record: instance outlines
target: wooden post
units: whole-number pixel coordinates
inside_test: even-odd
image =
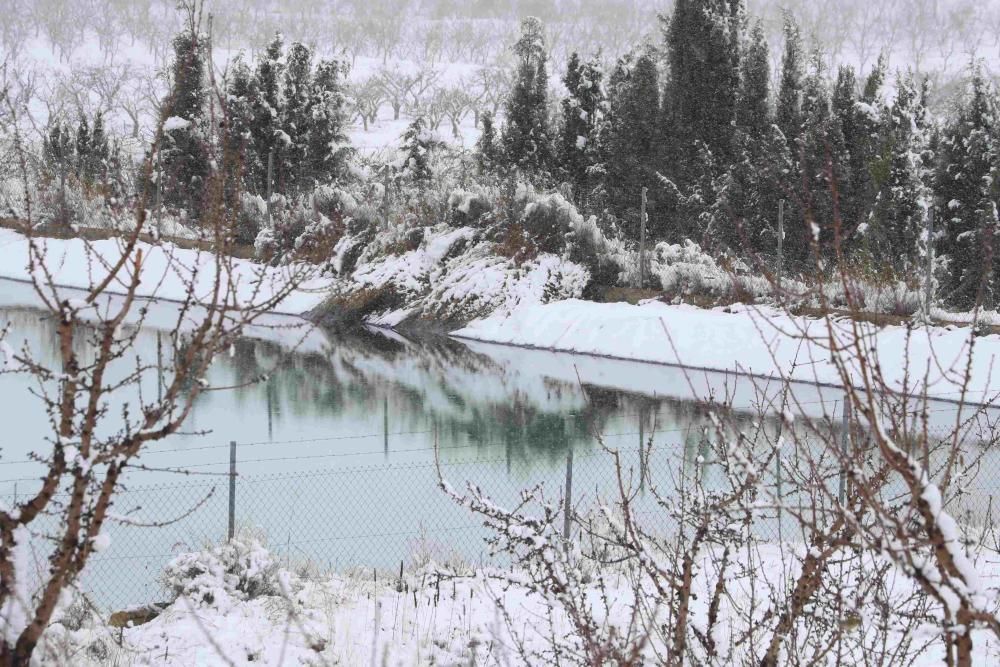
[[[161,333],[158,330],[157,335],[157,378],[158,390],[157,394],[158,398],[158,402],[162,402],[163,398],[163,369]]]
[[[389,230],[389,222],[390,208],[389,201],[390,179],[390,166],[387,162],[385,169],[384,194],[383,201],[383,205],[384,209],[383,216],[385,230]]]
[[[162,183],[163,179],[162,160],[161,155],[163,146],[159,146],[157,152],[157,176],[155,198],[154,210],[155,226],[158,240],[162,235],[161,211],[162,207]]]
[[[641,193],[640,230],[639,270],[639,289],[643,289],[645,281],[645,255],[646,233],[646,218],[647,194],[648,188],[643,187]]]
[[[230,461],[229,484],[229,498],[228,521],[228,540],[230,541],[234,538],[235,528],[236,488],[236,441],[230,441]]]
[[[931,316],[931,310],[933,302],[933,274],[934,252],[933,238],[934,232],[934,208],[929,208],[926,221],[926,264],[925,287],[925,301],[924,308],[926,321],[930,324]]]
[[[269,377],[265,386],[267,412],[268,434],[269,442],[273,441],[273,398],[272,381]]]
[[[784,215],[785,199],[779,200],[779,207],[777,241],[777,283],[780,290],[783,277],[783,250],[784,228]]]
[[[569,446],[567,454],[564,513],[564,530],[563,528],[564,539],[568,540],[571,533],[572,493],[573,461],[573,451],[572,446]]]
[[[69,228],[69,220],[67,211],[66,192],[66,170],[65,157],[62,164],[60,181],[61,183],[61,225],[68,230]]]
[[[841,459],[841,468],[839,484],[839,502],[843,505],[846,499],[846,492],[847,480],[846,467],[848,464],[848,449],[850,440],[851,418],[851,406],[849,394],[845,394],[842,411]]]
[[[267,222],[269,227],[273,227],[272,216],[272,207],[271,202],[273,191],[273,174],[274,152],[274,148],[272,147],[269,152],[268,156],[267,175],[267,183],[266,192],[267,200],[266,204],[267,216]]]
[[[640,407],[639,418],[639,455],[640,477],[640,491],[644,492],[644,486],[645,478],[647,473],[646,468],[646,461],[644,435],[645,420],[646,416],[645,411],[645,403]]]

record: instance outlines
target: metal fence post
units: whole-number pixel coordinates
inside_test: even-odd
[[[934,208],[928,208],[926,232],[927,236],[926,243],[926,253],[925,300],[925,316],[929,324],[931,317],[931,310],[933,299],[933,272],[934,250],[933,242],[934,226]]]
[[[274,148],[272,147],[268,154],[267,175],[267,186],[266,190],[267,202],[266,201],[267,219],[268,227],[273,227],[272,216],[272,206],[271,202],[273,191],[273,174]]]
[[[161,220],[162,202],[162,187],[163,175],[161,153],[162,155],[162,147],[158,147],[157,154],[157,175],[155,196],[154,213],[156,233],[158,238],[162,237],[162,224]]]
[[[386,395],[383,400],[383,411],[384,449],[384,457],[388,460],[389,452],[389,434],[388,429],[389,425],[388,406],[388,400]]]
[[[646,233],[646,217],[647,195],[648,188],[643,187],[641,193],[640,230],[639,268],[639,289],[643,289],[645,282],[645,255]]]
[[[229,484],[228,530],[228,540],[230,541],[234,538],[235,527],[236,489],[236,441],[230,441],[230,461]]]
[[[646,417],[643,404],[639,412],[639,455],[640,477],[640,491],[644,493],[644,484],[647,473],[646,469],[645,442],[644,434]]]
[[[566,540],[570,538],[571,528],[572,496],[573,460],[573,450],[570,445],[567,454],[565,491],[564,520],[563,535]]]
[[[846,498],[846,488],[847,476],[846,471],[851,423],[851,407],[849,394],[845,394],[842,412],[842,417],[843,427],[841,439],[841,468],[839,484],[839,502],[844,505]]]
[[[778,259],[777,272],[777,283],[780,290],[783,277],[783,250],[784,228],[784,214],[785,200],[781,199],[779,202],[778,229],[777,248]]]

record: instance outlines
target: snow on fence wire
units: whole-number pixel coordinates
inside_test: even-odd
[[[440,491],[438,473],[459,492],[470,483],[482,488],[499,506],[517,506],[523,490],[543,483],[547,497],[554,502],[564,498],[564,489],[571,486],[569,508],[573,516],[584,515],[600,503],[617,498],[617,481],[612,456],[596,444],[591,447],[549,452],[542,461],[476,457],[474,453],[442,450],[439,465],[431,459],[262,474],[240,474],[237,457],[234,474],[210,472],[185,483],[121,489],[111,510],[116,520],[105,529],[111,546],[91,559],[82,581],[94,602],[105,611],[166,600],[169,593],[160,585],[160,574],[172,557],[226,540],[231,530],[249,531],[263,539],[271,551],[291,567],[309,564],[322,570],[359,568],[398,571],[400,564],[419,565],[430,561],[474,566],[484,564],[505,565],[490,557],[481,520]],[[641,445],[630,437],[631,445],[613,444],[636,496],[632,503],[635,515],[669,533],[672,520],[656,503],[657,493],[674,493],[679,479],[697,477],[705,490],[722,489],[725,475],[715,468],[706,443],[695,436],[679,443],[661,443],[654,438]],[[987,521],[995,489],[1000,489],[1000,460],[987,459],[950,507],[956,517],[972,523]],[[753,532],[764,541],[794,541],[802,537],[792,513],[766,509],[754,518]],[[799,463],[795,452],[787,452],[765,473],[766,483],[788,508],[799,500],[787,489]],[[844,480],[836,465],[831,465],[823,480],[834,497]]]

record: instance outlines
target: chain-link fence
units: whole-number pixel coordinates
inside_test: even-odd
[[[562,500],[568,487],[572,511],[580,515],[620,496],[618,469],[635,495],[631,509],[642,519],[669,531],[672,520],[657,504],[657,496],[682,493],[695,477],[704,490],[724,490],[727,475],[716,459],[708,423],[656,433],[625,429],[595,438],[589,447],[550,452],[532,459],[516,456],[484,457],[471,448],[411,449],[399,449],[398,460],[385,460],[383,452],[366,452],[360,457],[344,452],[322,461],[323,468],[303,469],[320,461],[302,460],[293,471],[259,474],[258,443],[230,444],[236,462],[230,471],[188,470],[196,476],[182,483],[124,488],[117,494],[106,531],[111,547],[91,558],[83,582],[97,604],[107,610],[164,600],[167,594],[158,582],[164,567],[174,556],[226,540],[230,530],[248,531],[265,541],[270,551],[289,567],[314,566],[322,570],[372,569],[389,571],[430,561],[463,565],[506,564],[491,557],[484,539],[488,534],[480,519],[440,490],[441,478],[461,493],[470,483],[483,490],[499,506],[513,508],[520,504],[522,491],[541,484],[549,501]],[[784,444],[760,473],[763,486],[788,509],[803,501],[795,481],[808,466],[826,466],[824,481],[833,499],[844,482],[838,457],[821,453],[833,440],[829,439],[815,448]],[[972,521],[986,521],[1000,475],[1000,461],[988,455],[979,461],[950,505],[951,512]],[[756,511],[752,531],[763,540],[794,540],[802,538],[794,512],[776,509]],[[296,460],[290,443],[276,442],[267,444],[275,461]],[[772,420],[762,443],[765,449],[778,443],[779,420]],[[967,454],[974,455],[980,445],[972,443]],[[241,457],[250,472],[240,474]]]

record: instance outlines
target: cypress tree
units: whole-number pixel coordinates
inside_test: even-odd
[[[739,130],[745,135],[756,141],[762,141],[772,124],[770,108],[770,75],[769,52],[762,24],[759,20],[753,26],[748,45],[741,63],[739,91],[737,98],[736,123]]]
[[[426,126],[423,116],[418,116],[409,125],[403,136],[403,150],[405,154],[404,172],[421,186],[427,183],[433,178],[429,160],[430,156],[431,138]]]
[[[480,176],[484,176],[493,173],[502,161],[495,131],[493,112],[487,111],[482,114],[481,121],[481,132],[476,144],[475,156]]]
[[[673,158],[704,153],[706,147],[718,161],[731,157],[739,76],[740,48],[745,20],[742,0],[677,0],[666,34],[667,59],[670,73],[667,97],[669,105],[668,114],[672,137]]]
[[[260,171],[257,175],[256,188],[261,195],[265,194],[268,188],[267,179],[267,167],[269,154],[274,150],[275,154],[274,160],[275,172],[280,171],[280,156],[281,119],[282,105],[280,95],[280,83],[283,71],[282,57],[283,49],[283,41],[280,32],[276,34],[257,63],[254,79],[253,121],[251,127],[251,144],[257,154],[256,163],[260,165]],[[275,187],[283,181],[279,173],[274,174]]]
[[[782,62],[781,78],[777,96],[776,113],[776,123],[788,142],[790,147],[794,147],[794,143],[801,130],[802,124],[801,112],[803,100],[803,82],[804,74],[802,44],[799,28],[790,15],[786,14],[784,21],[785,46]]]
[[[517,167],[537,176],[547,174],[552,164],[552,140],[550,134],[547,103],[548,88],[547,57],[542,22],[534,16],[522,20],[520,38],[514,48],[518,61],[515,82],[506,104],[505,122],[502,133],[502,141],[505,161],[508,166]]]
[[[639,56],[627,55],[618,60],[609,81],[608,118],[600,135],[602,158],[604,169],[601,189],[610,209],[619,219],[628,238],[639,240],[639,211],[642,186],[650,189],[650,197],[647,209],[651,224],[650,235],[654,234],[658,222],[657,207],[658,180],[655,176],[659,149],[660,89],[657,67],[653,57],[647,53]]]
[[[208,173],[208,157],[202,131],[206,93],[204,84],[205,64],[205,47],[196,29],[193,25],[189,30],[178,35],[174,40],[174,56],[172,88],[163,112],[165,121],[161,150],[162,178],[164,178],[163,202],[187,209],[197,217],[200,211],[202,190]]]
[[[953,305],[965,309],[973,308],[982,298],[982,305],[990,309],[998,304],[997,257],[1000,247],[998,243],[1000,188],[997,111],[998,105],[995,92],[985,78],[980,64],[973,67],[968,94],[955,119],[946,130],[940,149],[941,155],[936,182],[936,190],[942,209],[939,218],[943,224],[944,238],[940,248],[947,271],[945,298]]]
[[[341,81],[342,66],[338,61],[323,60],[317,65],[310,95],[309,106],[306,116],[307,128],[307,156],[311,182],[320,182],[338,178],[346,172],[346,162],[351,151],[345,129],[344,105],[345,101]]]
[[[591,178],[590,173],[598,158],[597,134],[604,102],[601,71],[595,62],[582,63],[575,52],[570,56],[564,81],[569,94],[562,101],[562,121],[559,144],[559,164],[561,177],[573,187],[575,201],[580,204],[588,198]]]
[[[933,196],[929,186],[930,167],[927,111],[924,107],[921,89],[915,84],[912,74],[899,79],[895,99],[890,110],[881,141],[885,155],[884,173],[864,235],[875,256],[884,257],[898,272],[915,269],[920,256],[920,240],[924,231]]]
[[[284,71],[283,102],[281,117],[281,143],[280,149],[281,163],[280,173],[283,177],[283,190],[287,192],[296,192],[311,181],[309,171],[310,164],[307,160],[310,101],[312,90],[312,54],[309,48],[296,41],[289,47]]]

